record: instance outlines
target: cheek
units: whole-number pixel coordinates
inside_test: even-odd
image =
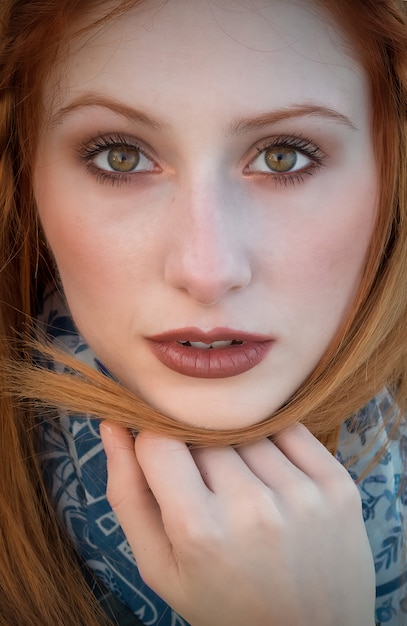
[[[334,189],[328,194],[320,193],[298,212],[296,221],[288,220],[270,252],[270,267],[275,266],[281,278],[280,286],[285,298],[290,301],[291,307],[286,307],[292,311],[313,312],[313,319],[321,321],[327,315],[341,319],[347,312],[356,295],[363,274],[367,253],[374,229],[377,202],[374,190],[367,186],[361,186],[360,180],[358,184],[349,185],[346,190]],[[329,198],[327,202],[321,202],[321,198]]]
[[[44,231],[58,267],[64,286],[68,290],[72,284],[86,288],[92,285],[101,285],[107,279],[107,270],[115,263],[114,251],[109,241],[102,241],[97,231],[91,228],[88,222],[70,213],[68,219],[66,216],[71,205],[67,196],[56,208],[44,202],[40,211]]]
[[[377,212],[377,200],[375,190],[372,191],[371,186],[364,186],[356,182],[347,186],[346,193],[338,194],[337,199],[332,201],[332,212],[330,222],[323,222],[315,227],[318,238],[318,245],[315,250],[315,257],[314,262],[320,269],[326,280],[334,279],[338,286],[355,290],[359,285],[364,269],[368,250],[373,234]],[[332,288],[336,287],[333,283]]]
[[[131,222],[117,215],[117,206],[103,199],[100,194],[96,196],[85,189],[69,184],[60,176],[50,180],[42,177],[37,177],[35,192],[40,217],[46,237],[58,267],[67,296],[79,296],[87,300],[96,297],[106,297],[114,290],[124,293],[128,292],[128,281],[131,280],[135,286],[148,280],[146,266],[153,272],[151,248],[154,244],[146,233],[146,225],[133,218]]]

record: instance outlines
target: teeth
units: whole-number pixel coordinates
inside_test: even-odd
[[[214,348],[226,347],[232,345],[232,341],[216,341],[211,344],[211,346]]]
[[[201,349],[220,348],[227,347],[231,345],[241,344],[244,342],[233,340],[229,340],[225,341],[219,340],[221,341],[215,341],[209,344],[203,342],[183,341],[177,342],[182,345],[189,346]]]

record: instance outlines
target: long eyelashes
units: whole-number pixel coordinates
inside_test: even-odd
[[[326,154],[309,139],[301,135],[294,136],[286,135],[280,135],[266,140],[255,148],[260,152],[273,147],[286,147],[297,150],[301,152],[310,158],[322,164],[322,161],[326,158]]]
[[[126,136],[118,134],[111,135],[109,134],[93,139],[79,147],[78,152],[79,157],[87,169],[96,179],[99,183],[109,183],[113,186],[119,186],[124,183],[131,183],[135,175],[139,175],[145,173],[156,173],[159,169],[156,164],[153,156],[150,156],[146,147],[142,146],[132,138],[127,138]],[[134,168],[127,171],[121,170],[108,169],[96,161],[101,161],[101,157],[106,156],[107,166],[109,162],[108,154],[114,151],[125,154],[138,155]]]
[[[245,175],[253,175],[262,177],[273,184],[285,187],[303,183],[307,176],[311,176],[324,166],[327,155],[317,146],[306,137],[298,136],[280,135],[264,141],[255,147],[257,154],[244,169]]]
[[[264,140],[253,147],[242,160],[248,163],[242,167],[244,175],[260,178],[273,185],[285,187],[293,186],[304,183],[306,178],[313,175],[324,166],[327,155],[311,141],[303,136],[280,135]],[[97,182],[119,186],[124,183],[135,182],[139,176],[159,173],[161,169],[151,151],[133,138],[118,134],[101,135],[90,140],[79,147],[77,151],[81,161],[92,176],[96,178]]]

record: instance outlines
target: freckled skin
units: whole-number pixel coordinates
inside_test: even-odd
[[[77,325],[100,359],[127,385],[160,410],[192,424],[220,428],[244,426],[261,420],[285,403],[314,368],[350,309],[361,277],[374,222],[376,203],[376,168],[370,136],[370,103],[366,75],[312,3],[270,2],[258,13],[239,12],[235,2],[227,0],[211,11],[208,4],[171,0],[158,10],[136,9],[106,26],[101,32],[73,47],[70,59],[56,66],[43,97],[50,116],[82,95],[105,96],[153,117],[159,128],[99,106],[76,107],[53,126],[43,127],[36,165],[35,192],[41,219],[58,266],[69,305]],[[208,331],[218,326],[268,335],[275,343],[260,364],[242,375],[209,381],[180,375],[157,361],[145,337],[188,326]],[[104,169],[110,155],[102,150],[86,162],[82,153],[103,134],[105,144],[118,136],[142,151],[138,168],[123,182]],[[338,112],[338,116],[316,115],[288,116],[263,126],[245,126],[236,134],[229,129],[239,120],[311,104]],[[282,143],[290,138],[289,160],[299,159],[301,168],[276,177],[264,158],[266,142]],[[56,80],[60,93],[51,99]]]

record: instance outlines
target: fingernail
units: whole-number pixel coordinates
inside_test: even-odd
[[[106,430],[111,436],[113,433],[112,429],[111,427],[107,421],[104,421],[100,423],[100,428]]]

